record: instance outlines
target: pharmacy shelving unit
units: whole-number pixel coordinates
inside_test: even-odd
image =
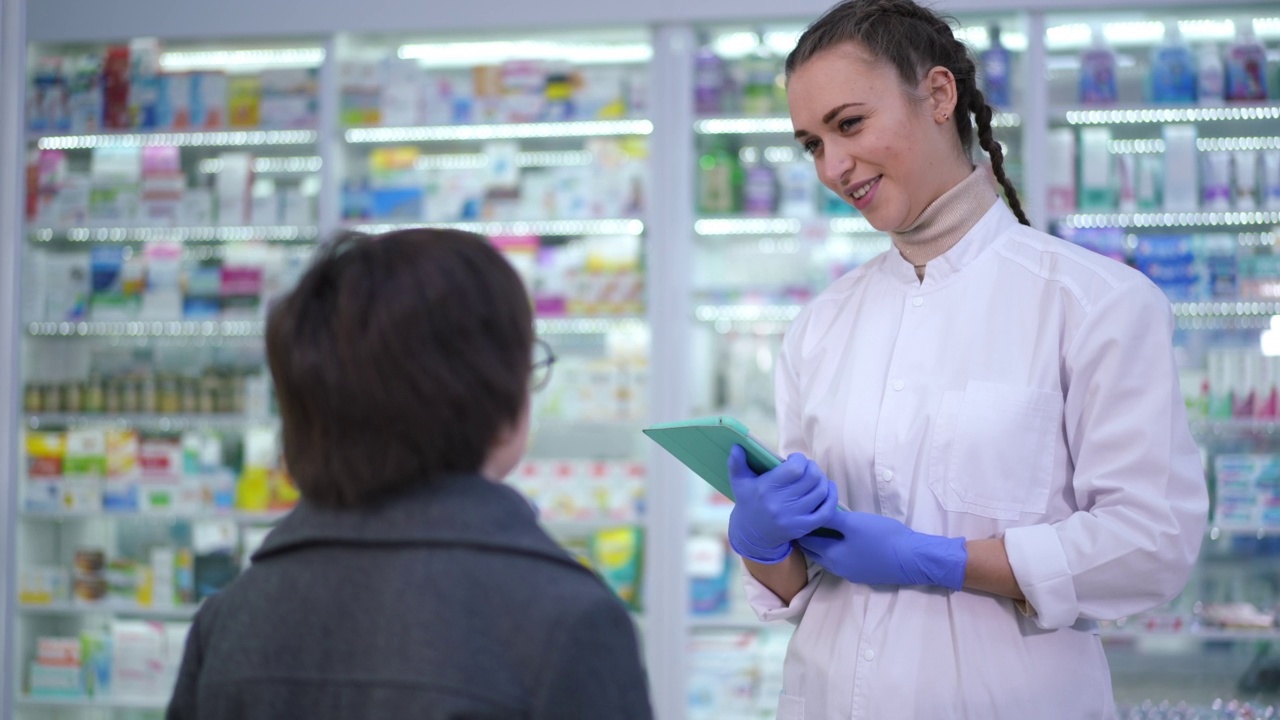
[[[233,65],[285,61],[318,68],[318,116],[315,128],[220,130],[216,132],[26,133],[21,97],[0,98],[0,154],[13,169],[0,178],[0,379],[0,523],[5,557],[0,579],[0,716],[26,718],[155,716],[164,704],[156,698],[32,699],[23,694],[32,637],[124,618],[182,622],[190,608],[27,606],[17,602],[18,573],[33,539],[70,554],[77,538],[106,527],[177,527],[211,520],[260,531],[276,516],[252,514],[100,518],[78,513],[25,512],[19,502],[23,430],[95,424],[165,431],[190,428],[232,432],[242,423],[234,413],[24,411],[24,379],[67,362],[61,358],[88,346],[228,354],[261,346],[261,324],[244,320],[56,320],[21,312],[35,279],[22,265],[34,250],[68,251],[170,240],[182,243],[184,258],[208,262],[259,244],[305,253],[340,230],[381,232],[415,225],[425,217],[344,217],[344,184],[362,175],[375,148],[413,146],[424,171],[486,167],[486,148],[513,142],[519,175],[590,165],[586,147],[611,138],[646,148],[649,183],[642,210],[568,215],[517,211],[489,217],[429,217],[436,224],[498,236],[534,237],[550,248],[601,236],[640,239],[646,302],[624,312],[563,313],[538,318],[538,332],[568,358],[599,357],[615,337],[637,338],[650,363],[644,413],[630,421],[597,422],[542,416],[531,457],[549,460],[584,447],[645,463],[643,639],[657,716],[666,720],[748,714],[765,707],[718,709],[693,649],[712,636],[752,637],[753,672],[780,668],[779,648],[732,597],[727,613],[691,613],[692,580],[685,570],[689,535],[716,536],[723,528],[723,506],[705,513],[684,470],[633,432],[640,423],[718,411],[737,412],[764,438],[773,431],[768,365],[781,332],[832,274],[889,247],[858,217],[789,209],[698,211],[699,162],[709,146],[729,140],[743,163],[799,161],[783,106],[731,106],[700,114],[694,104],[696,52],[707,42],[732,63],[754,56],[763,40],[773,60],[826,4],[794,9],[788,18],[765,0],[714,0],[685,7],[567,2],[552,7],[512,6],[497,19],[489,5],[462,6],[445,16],[424,5],[378,0],[372,6],[319,6],[303,17],[280,0],[237,0],[192,8],[177,21],[163,0],[137,0],[135,14],[58,0],[25,3],[31,23],[25,37],[18,0],[3,0],[3,85],[19,87],[42,53],[76,52],[142,36],[172,38],[173,62]],[[1152,45],[1152,22],[1185,21],[1191,31],[1222,32],[1226,19],[1277,15],[1265,1],[1204,9],[1190,0],[1068,3],[1056,0],[1028,0],[1019,8],[996,11],[980,0],[949,3],[974,50],[986,49],[986,28],[995,20],[1014,59],[1012,107],[1001,108],[995,128],[1029,213],[1038,228],[1120,226],[1126,236],[1230,232],[1243,252],[1274,245],[1274,210],[1164,213],[1164,209],[1049,212],[1050,168],[1032,159],[1055,129],[1108,126],[1118,153],[1157,153],[1164,123],[1194,123],[1206,150],[1275,146],[1276,102],[1217,108],[1150,106],[1132,94],[1111,108],[1084,107],[1075,102],[1073,57],[1090,22],[1110,23],[1129,89]],[[256,174],[314,197],[314,215],[303,222],[186,223],[174,228],[78,223],[56,227],[24,224],[22,158],[42,142],[77,162],[105,143],[178,146],[185,175],[215,181],[225,150],[250,149]],[[620,47],[648,88],[644,110],[614,117],[522,122],[458,122],[442,119],[349,124],[343,112],[344,60],[395,57],[433,66],[472,67],[558,46],[579,48],[576,66],[608,65]],[[1230,697],[1230,672],[1252,660],[1258,634],[1202,628],[1184,635],[1134,632],[1136,618],[1107,634],[1119,695],[1148,689],[1127,681],[1164,663],[1183,680],[1209,676],[1206,660],[1228,658],[1226,674],[1201,684]],[[1256,343],[1278,308],[1272,298],[1181,299],[1173,308],[1191,359],[1223,339]],[[1205,447],[1274,449],[1274,421],[1207,417],[1192,423]],[[1208,536],[1202,573],[1251,572],[1233,547],[1270,536],[1271,528],[1217,526]],[[585,519],[548,519],[548,528],[571,546],[614,523]],[[721,356],[750,371],[720,379],[711,369]],[[1172,699],[1198,700],[1200,684],[1157,690]],[[1277,20],[1264,21],[1264,40],[1275,50]],[[750,277],[751,266],[772,271],[770,277]],[[739,386],[759,386],[756,394],[734,393]],[[301,23],[313,37],[293,37]],[[625,31],[597,31],[611,22]]]

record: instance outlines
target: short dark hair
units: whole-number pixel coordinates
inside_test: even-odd
[[[503,256],[482,236],[464,232],[423,228],[377,235],[345,234],[323,247],[296,287],[270,311],[266,329],[266,350],[280,409],[285,462],[304,500],[323,506],[351,508],[443,474],[478,472],[501,433],[517,423],[528,399],[534,329],[531,305],[521,278]]]
[[[1029,225],[1015,187],[1004,171],[1003,151],[992,133],[992,110],[977,85],[977,69],[967,46],[957,39],[948,18],[912,0],[843,0],[832,7],[802,33],[795,47],[786,59],[784,70],[787,77],[818,54],[832,47],[851,42],[860,45],[874,58],[895,68],[902,82],[913,88],[932,67],[945,67],[955,77],[957,96],[953,122],[965,153],[971,150],[976,122],[979,146],[990,155],[993,174],[1004,190],[1009,205],[1022,224]]]

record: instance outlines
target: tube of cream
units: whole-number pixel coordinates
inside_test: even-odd
[[[1202,187],[1202,205],[1205,210],[1219,212],[1229,210],[1231,205],[1232,176],[1231,171],[1231,153],[1223,151],[1212,151],[1203,154],[1204,172]]]
[[[1253,150],[1238,150],[1233,153],[1233,184],[1234,208],[1239,211],[1255,211],[1258,206],[1257,190],[1258,186],[1258,161],[1257,152]]]
[[[1280,150],[1266,150],[1261,155],[1262,177],[1261,204],[1268,210],[1280,210]]]

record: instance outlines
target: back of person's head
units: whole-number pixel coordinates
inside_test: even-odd
[[[348,234],[323,248],[295,288],[270,311],[266,332],[267,355],[279,402],[286,465],[305,500],[321,506],[348,507],[363,504],[444,474],[478,472],[498,439],[518,423],[528,401],[533,333],[532,310],[522,281],[511,265],[482,236],[450,230],[413,229],[376,236]]]
[[[820,53],[838,45],[856,43],[875,59],[893,66],[908,93],[934,67],[945,67],[955,78],[957,99],[953,122],[965,153],[971,152],[975,120],[980,147],[990,155],[993,173],[1003,188],[1010,206],[1022,223],[1029,225],[1014,186],[1003,170],[1003,150],[992,134],[992,111],[978,87],[976,67],[967,47],[956,38],[948,19],[910,0],[844,0],[831,8],[804,31],[785,62],[785,73],[788,78],[800,67]]]

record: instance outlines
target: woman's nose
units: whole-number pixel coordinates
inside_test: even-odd
[[[846,153],[834,149],[830,152],[824,153],[820,167],[821,179],[823,183],[837,190],[843,186],[846,179],[850,174],[854,166],[852,158]]]

